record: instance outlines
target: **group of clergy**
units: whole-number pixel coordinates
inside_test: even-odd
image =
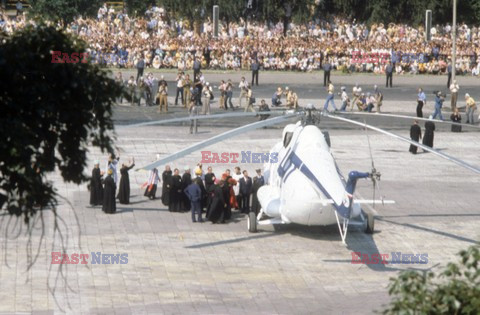
[[[106,213],[116,213],[116,201],[117,197],[121,204],[129,204],[130,200],[130,184],[128,171],[135,166],[133,157],[128,164],[122,164],[120,171],[121,176],[119,185],[118,194],[117,193],[117,185],[118,179],[117,172],[117,168],[120,158],[115,156],[114,154],[111,154],[106,165],[105,171],[101,171],[99,161],[95,161],[90,184],[90,205],[95,206],[102,205],[102,210]]]
[[[253,179],[248,176],[248,172],[245,169],[242,174],[239,167],[235,167],[235,174],[231,175],[228,169],[224,172],[220,178],[216,177],[212,170],[209,166],[205,175],[199,163],[191,176],[190,169],[187,165],[182,176],[177,168],[172,171],[169,165],[165,166],[161,179],[156,168],[150,171],[144,195],[153,200],[156,196],[157,186],[161,180],[162,185],[161,200],[164,205],[168,206],[168,210],[172,212],[187,212],[191,210],[192,222],[203,222],[202,213],[206,212],[206,219],[214,223],[224,223],[232,217],[232,209],[240,210],[243,214],[254,210],[257,214],[260,209],[260,205],[256,196],[257,191],[264,183],[264,179],[259,168],[257,171],[257,176]],[[250,208],[250,199],[252,199],[252,205]]]
[[[430,120],[425,122],[425,132],[423,136],[423,142],[422,140],[423,145],[433,148],[435,125],[433,121]],[[410,136],[411,140],[418,142],[422,139],[422,132],[417,120],[414,120],[414,122],[410,129]],[[413,154],[417,154],[418,147],[412,143],[409,148],[409,152]],[[457,126],[452,126],[452,131],[454,127],[457,128]]]
[[[214,223],[224,223],[232,217],[232,210],[238,210],[242,213],[248,214],[251,210],[257,214],[261,208],[257,198],[257,191],[265,182],[260,169],[256,170],[257,176],[252,179],[245,169],[242,173],[240,167],[235,167],[235,172],[231,176],[229,168],[218,179],[213,172],[212,167],[208,167],[205,175],[202,169],[202,164],[198,164],[194,171],[194,176],[190,173],[190,169],[187,165],[182,176],[177,168],[173,170],[167,165],[160,178],[158,169],[154,168],[149,173],[147,181],[143,186],[145,190],[144,196],[152,200],[156,198],[157,186],[162,182],[161,200],[170,212],[191,212],[193,222],[204,222],[201,214],[206,213],[206,219]],[[119,163],[119,157],[111,154],[106,165],[105,171],[101,171],[99,162],[95,160],[90,186],[90,202],[92,206],[102,205],[102,210],[106,213],[116,213],[116,198],[122,204],[129,204],[130,194],[129,170],[135,166],[134,158],[127,164],[122,164],[120,171],[121,175],[117,195],[117,167]]]

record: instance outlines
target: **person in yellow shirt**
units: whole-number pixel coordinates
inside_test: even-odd
[[[474,124],[474,111],[476,110],[476,106],[475,101],[468,93],[465,94],[466,104],[466,109],[467,119],[466,123]]]
[[[328,95],[325,102],[324,107],[324,111],[327,111],[328,109],[329,103],[331,103],[333,107],[334,110],[337,111],[337,109],[334,102],[334,85],[330,82],[332,81],[328,81],[328,85],[327,92],[328,90]]]

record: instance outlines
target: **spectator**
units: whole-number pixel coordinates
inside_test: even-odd
[[[443,105],[444,97],[442,96],[440,91],[438,91],[436,96],[435,99],[435,110],[432,116],[431,115],[432,119],[436,119],[437,116],[439,116],[440,120],[444,121],[441,110]]]
[[[417,102],[417,106],[416,111],[417,117],[422,118],[423,118],[423,110],[422,112],[423,107],[426,103],[426,96],[422,88],[420,88],[418,89]]]
[[[458,97],[459,85],[458,85],[456,80],[453,80],[453,82],[450,86],[451,98],[451,109],[453,113],[455,109],[456,108],[457,98]]]
[[[342,91],[340,95],[342,102],[342,106],[340,110],[343,111],[345,111],[347,106],[351,105],[350,104],[350,100],[347,93],[346,94],[346,89],[343,85],[341,88],[341,92]]]
[[[337,111],[337,109],[334,103],[334,86],[329,80],[328,82],[328,87],[327,89],[328,95],[325,102],[324,107],[324,111],[328,111],[329,103],[331,103],[334,110]]]
[[[252,76],[252,80],[251,84],[253,88],[254,84],[254,80],[256,81],[256,85],[258,86],[259,68],[260,66],[257,59],[254,59],[251,65]]]
[[[455,110],[451,115],[450,117],[451,121],[455,124],[452,124],[451,129],[452,132],[461,132],[463,126],[459,125],[461,122],[461,116],[459,113],[458,108],[455,108]]]
[[[248,107],[248,95],[247,97],[248,89],[248,83],[245,79],[245,77],[242,77],[240,82],[239,85],[240,91],[239,102],[239,106],[241,109],[242,105],[242,100],[245,99],[247,103],[246,107],[247,105]]]
[[[282,88],[280,87],[278,87],[276,93],[275,91],[272,97],[272,106],[273,106],[277,107],[282,105],[281,101],[281,97],[283,93]]]
[[[467,118],[466,123],[474,124],[474,111],[476,110],[476,106],[475,101],[468,93],[465,94],[466,104],[466,114]]]

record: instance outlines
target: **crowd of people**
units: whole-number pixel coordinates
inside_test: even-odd
[[[213,23],[207,18],[195,29],[189,20],[168,19],[165,10],[159,7],[151,7],[144,15],[133,17],[104,6],[99,9],[96,19],[79,17],[67,26],[67,31],[78,35],[88,43],[90,56],[94,61],[113,67],[134,68],[140,58],[145,58],[147,68],[173,68],[183,71],[193,69],[195,58],[199,60],[203,69],[251,69],[254,60],[259,63],[257,69],[310,71],[322,69],[323,62],[329,61],[333,69],[344,71],[384,73],[388,61],[392,62],[396,74],[419,73],[439,74],[448,72],[451,52],[451,28],[449,24],[431,27],[432,40],[426,43],[424,28],[400,24],[380,24],[367,25],[338,17],[328,20],[317,20],[304,24],[289,23],[284,37],[284,23],[270,23],[255,21],[247,23],[241,19],[237,22],[221,22],[218,38],[213,38]],[[456,70],[461,74],[480,74],[480,27],[459,24],[458,33]],[[13,20],[1,15],[0,28],[10,33],[22,27],[27,23],[22,15]]]
[[[256,195],[259,188],[266,183],[260,169],[256,170],[257,175],[252,179],[246,170],[241,171],[240,167],[236,166],[233,173],[227,168],[218,178],[214,173],[212,167],[208,166],[206,174],[202,168],[202,164],[198,163],[192,175],[191,168],[185,165],[182,175],[177,167],[172,171],[168,164],[160,176],[158,169],[154,168],[149,172],[147,180],[142,186],[145,190],[144,196],[152,200],[157,199],[157,190],[161,184],[160,198],[163,205],[167,207],[170,212],[191,212],[192,222],[204,222],[203,213],[205,213],[205,219],[214,223],[225,223],[232,218],[232,211],[238,210],[239,213],[248,214],[251,210],[257,214],[261,209]],[[116,199],[122,204],[130,204],[130,184],[128,172],[135,164],[134,158],[127,164],[123,163],[120,169],[121,176],[119,181],[117,169],[120,160],[118,156],[110,155],[104,171],[100,171],[100,162],[95,160],[90,185],[90,202],[92,206],[102,205],[102,210],[106,213],[116,213]]]

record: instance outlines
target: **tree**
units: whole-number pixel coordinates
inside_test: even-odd
[[[64,181],[79,184],[89,179],[84,173],[86,165],[87,146],[91,145],[99,147],[103,151],[113,152],[112,144],[113,136],[112,106],[121,89],[108,74],[96,66],[86,63],[52,63],[52,51],[60,51],[69,55],[85,51],[85,43],[52,27],[42,26],[35,27],[29,26],[10,37],[0,35],[0,82],[0,101],[2,112],[0,120],[0,209],[7,209],[9,214],[23,217],[27,224],[39,209],[55,208],[58,196],[52,184],[46,179],[57,167]]]
[[[392,278],[389,287],[389,294],[394,296],[389,306],[383,313],[390,314],[477,314],[480,309],[480,251],[478,246],[472,246],[464,250],[459,253],[461,260],[459,264],[453,263],[449,263],[439,275],[436,275],[432,272],[404,271],[396,278]]]
[[[74,1],[68,0],[35,0],[30,2],[31,4],[31,10],[29,11],[32,16],[36,16],[46,20],[57,22],[62,22],[64,26],[73,21],[76,16],[80,15],[91,16],[95,16],[98,10],[104,1],[98,0],[78,0]]]
[[[155,4],[154,0],[147,1],[143,0],[125,0],[125,4],[129,15],[133,17],[137,16],[138,15],[143,16],[148,7]]]

